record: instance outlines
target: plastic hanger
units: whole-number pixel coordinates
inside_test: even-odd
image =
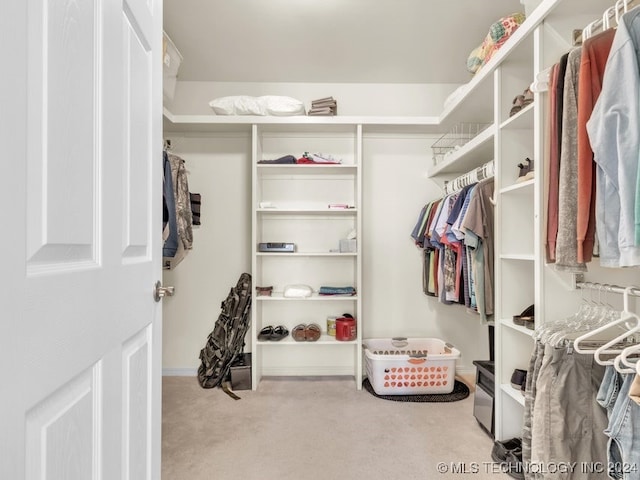
[[[620,21],[621,13],[621,6],[622,8],[623,13],[626,13],[627,9],[627,5],[625,4],[625,0],[617,0],[615,4],[615,11],[616,25],[619,25]]]
[[[628,356],[640,353],[640,344],[636,344],[626,348],[614,359],[614,366],[617,371],[621,373],[635,373],[638,368],[638,361],[631,361]]]
[[[587,282],[581,292],[581,296],[582,302],[579,308],[573,315],[549,324],[538,330],[535,337],[543,343],[553,345],[560,345],[565,339],[567,333],[586,330],[585,320],[591,317],[597,308],[597,304],[593,299],[591,292],[589,300],[585,295],[585,290],[589,288],[592,293],[596,288],[595,285]],[[600,291],[605,286],[596,286]]]
[[[629,310],[629,298],[631,291],[634,287],[626,287],[624,290],[624,309],[619,319],[605,326],[610,326],[623,325],[625,331],[616,337],[610,340],[595,351],[594,356],[595,361],[601,365],[614,365],[615,358],[603,359],[602,355],[610,355],[622,353],[623,349],[619,348],[612,348],[618,344],[627,340],[632,335],[640,331],[640,317]]]
[[[605,31],[611,28],[610,22],[611,18],[616,18],[616,7],[615,6],[611,7],[610,7],[604,11],[602,19],[602,31]]]
[[[628,293],[632,287],[625,288],[624,306],[624,310],[613,317],[614,310],[611,308],[600,309],[599,313],[594,314],[588,317],[585,324],[590,324],[594,327],[574,339],[573,343],[573,347],[577,353],[599,355],[615,353],[608,349],[635,331],[640,330],[640,318],[629,311],[628,304]],[[627,323],[627,328],[623,334],[601,345],[602,340],[593,338],[599,334],[624,323]],[[635,320],[635,326],[630,327],[628,322]],[[599,345],[595,349],[594,345]],[[605,288],[610,287],[606,284]]]
[[[582,42],[583,42],[592,36],[592,31],[594,24],[599,21],[597,20],[590,23],[583,29],[582,36]]]

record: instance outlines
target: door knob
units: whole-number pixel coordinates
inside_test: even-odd
[[[175,287],[171,286],[163,287],[161,281],[157,281],[155,285],[154,294],[154,298],[156,302],[159,302],[163,297],[168,296],[173,296],[175,292]]]

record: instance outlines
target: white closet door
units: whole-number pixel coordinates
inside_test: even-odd
[[[0,139],[3,150],[3,186],[0,190],[3,231],[0,242],[3,258],[0,294],[0,367],[2,374],[0,410],[0,478],[52,480],[127,479],[143,480],[160,477],[160,410],[161,308],[154,298],[154,282],[161,277],[161,73],[162,1],[156,0],[10,0],[5,2],[0,22],[3,41],[3,73],[0,77]]]

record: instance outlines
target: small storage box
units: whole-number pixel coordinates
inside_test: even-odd
[[[460,356],[460,351],[451,345],[439,339],[429,338],[408,339],[404,338],[395,338],[391,339],[372,339],[364,340],[365,367],[368,378],[375,392],[379,395],[393,395],[451,393],[454,387],[456,361]]]
[[[166,99],[173,100],[177,81],[178,73],[183,58],[175,45],[165,32],[163,32],[163,94]]]
[[[252,386],[251,376],[251,353],[243,353],[230,367],[230,373],[231,389],[235,391],[238,390],[251,390]]]

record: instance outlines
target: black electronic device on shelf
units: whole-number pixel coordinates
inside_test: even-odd
[[[269,242],[267,243],[259,243],[258,248],[258,252],[280,252],[291,253],[295,252],[295,243],[279,243]]]

